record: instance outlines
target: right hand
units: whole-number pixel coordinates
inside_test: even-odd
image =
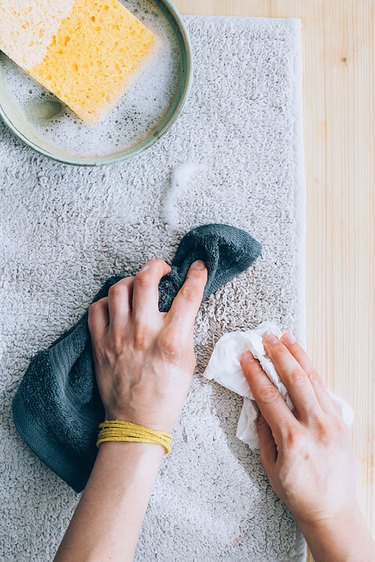
[[[258,422],[258,431],[260,447],[260,459],[278,496],[286,503],[296,519],[308,543],[316,562],[375,562],[375,545],[358,506],[356,498],[355,463],[349,432],[342,420],[321,380],[301,346],[288,334],[284,334],[281,340],[273,336],[265,337],[263,343],[266,351],[287,389],[295,410],[290,411],[278,390],[270,381],[258,361],[253,358],[250,352],[245,352],[241,357],[241,366],[260,411]]]
[[[257,424],[260,446],[260,459],[266,470],[272,486],[279,497],[283,500],[300,523],[315,523],[332,519],[356,509],[355,463],[349,431],[342,420],[328,393],[306,354],[299,344],[285,334],[281,341],[274,336],[266,336],[263,342],[266,350],[287,389],[295,408],[292,413],[287,407],[280,393],[267,377],[258,361],[253,358],[250,352],[245,352],[241,358],[241,365],[255,399],[260,409],[260,413]]]

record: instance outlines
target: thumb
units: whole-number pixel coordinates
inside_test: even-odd
[[[256,423],[260,449],[260,460],[267,472],[272,470],[276,462],[277,456],[277,450],[275,442],[270,428],[267,422],[260,411]]]

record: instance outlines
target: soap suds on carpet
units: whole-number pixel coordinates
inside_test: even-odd
[[[201,165],[189,162],[185,162],[176,166],[172,171],[169,185],[167,188],[162,208],[162,216],[166,224],[174,229],[178,230],[180,223],[180,216],[179,199],[189,187],[189,182],[196,174],[204,172],[205,168]]]

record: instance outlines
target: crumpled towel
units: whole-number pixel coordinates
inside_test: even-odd
[[[62,335],[46,350],[41,351],[32,359],[13,400],[13,418],[17,429],[22,438],[47,466],[78,492],[84,488],[90,475],[97,453],[96,440],[99,424],[104,418],[104,412],[96,382],[86,311],[76,325]],[[191,264],[198,259],[204,261],[208,270],[208,279],[204,293],[205,298],[250,266],[261,253],[261,245],[245,231],[223,224],[210,224],[195,228],[185,235],[181,241],[172,264],[172,271],[159,282],[159,310],[167,312],[184,281]],[[107,296],[109,288],[124,276],[116,276],[108,279],[94,299],[94,301]]]
[[[280,392],[290,409],[293,407],[286,388],[282,382],[272,362],[264,350],[262,340],[265,335],[273,334],[280,338],[282,332],[273,322],[264,322],[255,329],[243,332],[233,332],[224,334],[217,342],[204,374],[207,379],[213,380],[232,391],[244,397],[244,401],[237,427],[236,436],[245,443],[253,450],[257,450],[259,446],[256,424],[258,409],[248,384],[242,372],[240,364],[240,355],[246,350],[250,350],[257,359],[270,379]],[[350,405],[338,396],[328,391],[332,400],[339,411],[345,424],[350,427],[353,421],[354,413]]]

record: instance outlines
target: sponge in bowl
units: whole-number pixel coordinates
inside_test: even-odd
[[[156,41],[154,33],[150,30],[117,0],[34,0],[0,0],[0,49],[39,82],[66,104],[82,119],[88,123],[97,123],[106,115],[126,89],[135,72],[150,53]]]

